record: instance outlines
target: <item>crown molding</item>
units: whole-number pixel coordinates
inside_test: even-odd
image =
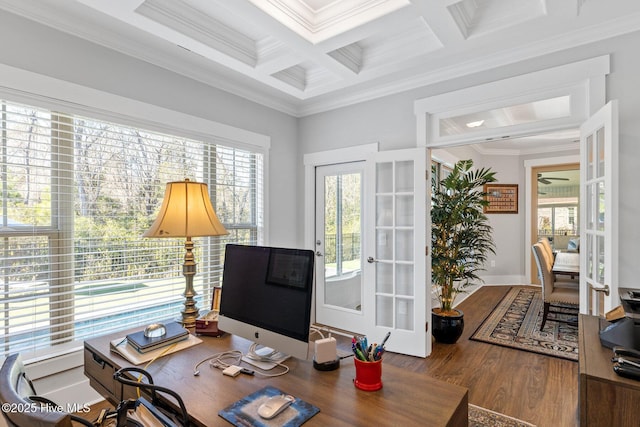
[[[455,64],[390,82],[377,85],[373,88],[359,89],[355,88],[348,93],[344,93],[338,97],[333,95],[330,100],[325,98],[318,101],[308,100],[299,107],[299,116],[302,117],[349,106],[355,104],[446,81],[536,58],[545,55],[638,31],[640,27],[640,13],[636,13],[603,23],[594,28],[583,29],[572,32],[570,36],[560,36],[535,42],[486,56],[482,59],[459,62]]]
[[[578,151],[580,147],[579,142],[575,143],[568,143],[552,146],[546,145],[542,147],[531,147],[523,144],[523,148],[520,149],[516,148],[503,149],[487,148],[481,144],[473,144],[469,146],[480,154],[484,155],[507,156],[517,156],[550,153],[572,151]]]
[[[70,15],[62,8],[56,8],[55,3],[9,0],[2,2],[2,8],[12,13],[138,59],[147,62],[240,97],[295,117],[303,117],[454,79],[497,68],[636,31],[640,28],[640,13],[628,14],[612,20],[605,21],[595,26],[523,45],[483,57],[419,72],[412,76],[403,78],[394,78],[380,74],[381,68],[366,69],[367,80],[361,74],[353,74],[358,61],[357,53],[341,51],[340,57],[348,56],[351,67],[333,57],[329,59],[345,70],[342,79],[332,79],[314,69],[307,69],[305,89],[301,90],[275,78],[272,74],[289,69],[295,61],[289,57],[264,64],[273,72],[267,77],[256,77],[261,61],[280,47],[275,43],[254,46],[253,56],[258,59],[252,77],[260,80],[246,84],[250,77],[231,78],[222,71],[213,70],[199,63],[202,59],[186,60],[172,60],[168,58],[180,48],[170,44],[152,52],[148,45],[128,36],[124,31],[105,32],[75,15]],[[392,55],[393,51],[384,47],[370,51],[362,47],[362,62],[372,61],[383,62],[378,67],[386,67],[384,60],[387,54]],[[433,64],[433,60],[428,61],[419,54],[403,66],[406,70],[421,70]],[[398,46],[396,51],[402,51],[403,46]],[[445,62],[448,58],[442,57],[441,62]]]
[[[248,0],[253,4],[305,39],[313,44],[317,44],[337,34],[344,32],[404,7],[411,3],[407,0],[364,0],[336,1],[316,11],[300,0]]]
[[[175,0],[146,0],[139,7],[135,9],[135,13],[155,23],[175,31],[182,36],[186,36],[201,43],[251,67],[255,67],[257,60],[257,49],[255,41],[241,33],[229,27],[222,22],[212,17],[206,17],[199,11],[183,1]]]

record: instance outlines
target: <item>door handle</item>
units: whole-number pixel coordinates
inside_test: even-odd
[[[611,295],[610,294],[610,290],[609,286],[605,284],[603,287],[597,287],[593,285],[590,285],[593,291],[598,292],[602,292],[607,296]]]
[[[377,263],[378,261],[372,257],[368,257],[367,260],[368,263]]]
[[[323,255],[320,251],[316,251],[315,255],[318,257],[322,257]]]

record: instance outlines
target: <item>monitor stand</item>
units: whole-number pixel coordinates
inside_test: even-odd
[[[272,348],[267,347],[263,347],[255,350],[255,357],[250,353],[248,353],[242,357],[243,361],[252,365],[262,370],[271,370],[290,357],[289,355],[283,353],[277,352],[269,357],[268,359],[262,359],[274,352]]]

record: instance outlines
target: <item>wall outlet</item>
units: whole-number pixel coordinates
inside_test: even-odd
[[[496,261],[495,260],[491,260],[490,262],[490,266],[493,267],[497,266],[496,265]]]

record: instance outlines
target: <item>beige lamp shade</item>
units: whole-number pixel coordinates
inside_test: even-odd
[[[149,229],[144,233],[142,237],[171,238],[227,235],[228,233],[217,217],[210,200],[207,184],[192,181],[185,179],[184,181],[172,182],[167,183],[163,202],[158,216]]]

